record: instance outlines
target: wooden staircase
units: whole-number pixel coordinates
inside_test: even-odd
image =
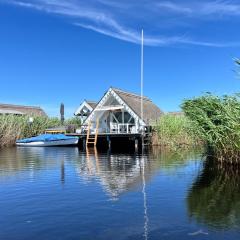
[[[98,135],[99,121],[98,119],[96,123],[96,128],[94,137],[91,136],[91,122],[89,121],[87,133],[86,144],[86,148],[90,145],[94,145],[95,148],[97,144]]]

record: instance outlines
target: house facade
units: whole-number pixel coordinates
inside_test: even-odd
[[[153,125],[160,117],[163,113],[149,98],[145,97],[142,99],[140,95],[124,91],[120,89],[110,87],[108,91],[104,95],[101,99],[92,110],[86,118],[84,122],[85,127],[91,123],[91,133],[94,133],[97,128],[99,133],[127,134],[131,134],[140,133],[144,130],[144,127]],[[141,99],[143,100],[143,118],[141,118]],[[79,109],[82,109],[82,105],[81,105]]]

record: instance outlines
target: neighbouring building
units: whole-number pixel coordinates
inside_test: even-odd
[[[25,106],[21,105],[5,104],[0,103],[0,115],[6,114],[9,115],[28,115],[43,116],[47,116],[43,109],[39,107],[35,106]]]
[[[81,119],[83,123],[90,114],[96,106],[97,104],[98,103],[94,101],[84,100],[75,112],[74,114],[75,116],[79,116]]]

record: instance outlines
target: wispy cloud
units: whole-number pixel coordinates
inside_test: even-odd
[[[131,31],[127,29],[125,29],[119,26],[116,28],[112,30],[106,29],[107,28],[104,29],[100,27],[96,27],[92,25],[88,25],[79,23],[75,23],[76,26],[78,26],[95,31],[102,34],[116,38],[122,40],[138,44],[141,42],[141,37],[140,32],[135,31]],[[173,44],[180,43],[184,43],[184,37],[156,37],[146,36],[144,40],[144,43],[149,46],[156,46]]]
[[[189,7],[174,3],[174,2],[167,1],[164,1],[156,3],[156,7],[161,9],[171,11],[176,13],[185,14],[191,14],[193,11],[191,7]]]
[[[228,2],[224,1],[216,1],[214,2],[210,2],[202,6],[200,6],[202,7],[195,12],[198,12],[204,15],[209,15],[218,14],[224,16],[224,15],[233,16],[240,16],[240,4],[234,4],[229,1]]]
[[[232,1],[204,1],[200,2],[192,1],[192,3],[191,4],[187,4],[183,2],[179,3],[179,2],[166,1],[162,1],[155,4],[158,9],[160,9],[175,13],[180,14],[191,16],[193,18],[204,16],[205,18],[206,16],[213,17],[217,17],[216,14],[219,16],[240,16],[240,4],[233,3]]]
[[[61,15],[69,18],[72,23],[76,26],[84,28],[112,37],[133,43],[140,44],[140,29],[143,27],[147,29],[152,28],[150,32],[154,32],[154,34],[147,34],[145,37],[145,44],[151,46],[158,46],[178,44],[206,46],[209,47],[234,47],[240,45],[238,42],[216,42],[196,40],[190,37],[186,37],[185,34],[179,34],[180,30],[176,27],[176,31],[171,31],[171,35],[168,33],[163,34],[159,25],[154,20],[162,21],[166,22],[170,19],[180,15],[188,18],[197,18],[199,22],[202,16],[205,22],[207,17],[212,18],[217,16],[240,16],[240,5],[232,1],[216,1],[204,0],[201,2],[194,0],[190,2],[182,0],[180,5],[177,0],[166,1],[149,0],[148,4],[144,1],[139,0],[138,4],[132,0],[119,2],[115,0],[90,0],[86,1],[82,0],[8,0],[8,3],[14,4],[20,7],[30,8],[49,13]],[[178,20],[176,18],[176,26]],[[5,2],[7,0],[0,0]]]
[[[144,38],[144,44],[150,46],[163,46],[177,44],[192,45],[210,47],[222,48],[229,47],[236,47],[240,46],[240,42],[210,42],[198,41],[182,36],[169,37],[153,36],[148,36]],[[126,30],[122,31],[112,31],[107,29],[101,28],[96,27],[91,25],[87,25],[79,23],[75,23],[76,26],[79,26],[83,28],[89,29],[94,31],[111,37],[130,42],[138,44],[140,44],[141,40],[141,36],[139,32],[131,32]]]

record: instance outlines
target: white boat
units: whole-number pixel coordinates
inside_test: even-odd
[[[79,140],[78,137],[72,137],[66,136],[63,134],[43,134],[36,137],[29,138],[23,139],[16,141],[16,145],[18,146],[35,147],[43,147],[60,146],[77,145]]]

